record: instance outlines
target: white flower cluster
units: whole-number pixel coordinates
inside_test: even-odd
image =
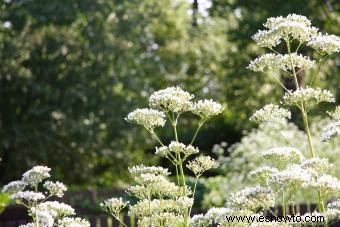
[[[127,169],[129,170],[129,171],[132,176],[137,177],[143,174],[151,174],[165,176],[169,175],[171,173],[168,171],[169,170],[162,167],[156,166],[151,166],[138,165]]]
[[[58,221],[58,227],[90,227],[90,223],[86,220],[81,218],[74,218],[66,217]]]
[[[151,131],[152,130],[156,127],[163,127],[166,121],[165,118],[165,114],[161,111],[160,111],[153,109],[144,108],[142,109],[137,109],[130,113],[128,115],[125,119],[126,120],[133,123],[141,125],[146,128],[146,129]]]
[[[332,112],[328,112],[329,115],[336,120],[340,120],[340,105],[339,105],[337,106],[336,106],[334,111]]]
[[[294,14],[290,14],[286,17],[276,17],[268,18],[264,26],[267,30],[260,31],[253,36],[253,38],[258,45],[262,47],[266,47],[271,48],[276,46],[280,44],[282,39],[286,39],[291,37],[297,40],[302,43],[309,41],[311,37],[314,37],[317,33],[318,29],[311,26],[311,23],[306,17]]]
[[[272,175],[269,181],[273,184],[278,186],[280,188],[284,187],[292,189],[292,188],[301,187],[305,187],[309,186],[307,184],[311,181],[312,177],[311,173],[307,170],[300,167],[302,166],[299,165],[290,165],[285,169]]]
[[[279,168],[285,167],[289,164],[294,163],[300,163],[300,162],[303,158],[302,152],[298,150],[298,149],[290,147],[275,147],[277,148],[272,148],[262,153],[262,155],[264,158],[269,160],[276,164]]]
[[[188,226],[193,227],[205,227],[210,225],[211,221],[206,217],[202,214],[197,214],[199,215],[195,215],[191,218],[190,223],[190,225]]]
[[[48,201],[39,204],[36,209],[42,211],[48,211],[49,214],[55,219],[61,218],[67,216],[75,215],[75,213],[74,209],[70,206],[64,203],[62,203],[55,201]]]
[[[13,195],[12,194],[12,199],[17,200],[22,200],[26,201],[30,203],[45,199],[45,197],[43,193],[30,191],[20,191]]]
[[[172,141],[168,146],[157,147],[156,150],[155,154],[160,155],[160,156],[169,158],[174,157],[171,153],[175,154],[175,157],[178,157],[178,155],[183,155],[184,157],[184,159],[190,156],[191,155],[199,153],[199,150],[191,145],[187,145],[187,146],[184,144],[176,141]],[[178,160],[173,160],[176,161],[180,161]]]
[[[326,35],[321,34],[317,34],[319,35],[312,37],[312,38],[307,44],[307,45],[320,52],[324,54],[331,54],[335,53],[340,52],[340,37],[339,37],[335,35],[331,35],[325,34]]]
[[[40,183],[41,182],[45,179],[50,177],[49,171],[51,170],[51,169],[45,166],[36,166],[29,170],[23,174],[22,181],[29,185],[33,187]]]
[[[43,186],[44,186],[44,188],[48,190],[51,196],[52,195],[56,195],[58,197],[63,197],[65,191],[67,191],[67,190],[66,186],[62,183],[58,181],[56,182],[46,181]]]
[[[260,182],[267,182],[268,179],[274,174],[278,173],[279,171],[279,170],[273,167],[266,166],[262,166],[254,170],[249,173],[250,176],[255,178]]]
[[[11,198],[24,205],[28,208],[28,213],[33,217],[33,222],[20,226],[23,227],[54,227],[52,226],[65,227],[89,227],[90,225],[88,221],[78,218],[68,218],[67,216],[75,215],[74,209],[70,206],[66,204],[55,201],[44,201],[53,196],[62,197],[67,189],[63,183],[59,182],[45,181],[43,185],[47,192],[43,193],[38,191],[39,185],[44,180],[50,177],[49,173],[51,169],[45,166],[36,166],[23,174],[22,179],[23,180],[11,182],[3,187],[2,191],[11,194]],[[26,188],[33,188],[34,191],[28,189],[25,191]]]
[[[102,207],[107,211],[112,214],[113,214],[117,217],[119,217],[119,213],[128,205],[128,202],[122,201],[124,200],[120,197],[121,198],[113,198],[106,200],[102,203],[99,205]]]
[[[260,124],[261,123],[272,123],[285,122],[285,119],[290,119],[291,117],[291,113],[290,111],[273,104],[266,104],[262,109],[258,110],[250,117],[250,121]]]
[[[340,121],[338,121],[336,122],[330,123],[324,130],[322,134],[322,141],[333,141],[335,138],[340,136]]]
[[[248,210],[254,210],[254,211],[258,208],[262,207],[263,208],[269,208],[274,206],[275,202],[275,195],[271,189],[266,187],[256,186],[254,187],[247,187],[235,193],[232,193],[229,199],[229,204],[231,207]]]
[[[24,190],[27,185],[25,182],[21,181],[13,181],[9,183],[3,187],[2,192],[12,194],[14,194],[23,190]]]
[[[191,112],[198,116],[202,119],[208,119],[223,112],[223,106],[220,104],[212,100],[200,100],[197,102],[192,104],[191,108]]]
[[[314,66],[315,62],[308,57],[294,53],[281,55],[282,54],[276,54],[269,53],[262,55],[259,57],[250,62],[249,66],[247,68],[253,71],[258,72],[262,72],[269,73],[281,69],[279,70],[287,71],[291,71],[296,68],[302,69],[304,70],[312,68]]]
[[[330,175],[327,175],[325,174],[309,182],[309,186],[320,190],[325,194],[332,193],[336,193],[340,191],[340,183],[339,179]]]
[[[178,87],[168,87],[168,88],[154,92],[150,97],[149,99],[149,103],[150,107],[157,108],[159,108],[165,111],[171,111],[176,113],[180,113],[185,112],[190,110],[192,103],[191,104],[191,99],[193,99],[194,95],[190,94],[191,93],[185,91]]]
[[[301,88],[293,92],[286,92],[283,98],[283,103],[287,105],[295,105],[300,107],[301,103],[308,102],[314,102],[318,104],[318,103],[323,102],[335,102],[335,99],[333,95],[330,91],[326,90],[322,90],[319,88],[313,89],[315,88],[308,87],[306,88]]]
[[[321,158],[315,157],[310,159],[306,159],[301,163],[301,167],[308,170],[312,173],[317,176],[327,173],[332,166],[326,158]]]
[[[196,177],[200,176],[206,171],[213,168],[217,168],[218,166],[217,162],[209,156],[204,156],[202,155],[197,157],[192,161],[191,161],[187,164],[187,168],[191,170],[195,175]]]

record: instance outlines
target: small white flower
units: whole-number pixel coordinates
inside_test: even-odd
[[[36,219],[37,222],[39,227],[52,227],[54,223],[54,219],[53,218],[50,214],[50,213],[46,211],[42,211],[38,210],[39,211],[36,211],[34,215],[35,215]]]
[[[335,139],[335,138],[340,136],[340,121],[335,122],[331,123],[324,129],[324,130],[322,134],[322,141],[331,141]]]
[[[330,91],[326,90],[322,90],[319,88],[313,89],[315,88],[306,87],[308,88],[301,88],[293,92],[286,92],[283,98],[283,103],[286,105],[294,105],[299,106],[304,102],[313,102],[319,104],[317,103],[324,102],[335,102],[335,99],[333,95]]]
[[[141,125],[146,128],[146,129],[151,131],[152,130],[156,127],[163,127],[166,121],[165,118],[165,114],[161,111],[160,111],[153,109],[149,109],[146,108],[142,109],[137,109],[132,112],[128,114],[127,118],[124,119],[130,122]]]
[[[340,199],[339,199],[337,200],[336,200],[332,202],[331,201],[328,205],[327,203],[327,208],[330,209],[339,209],[340,211]]]
[[[331,35],[325,34],[326,35],[319,34],[311,39],[308,43],[307,45],[320,52],[326,54],[331,54],[335,53],[340,52],[340,37],[339,37],[335,35]]]
[[[47,201],[42,203],[37,206],[37,210],[47,210],[52,216],[52,217],[56,219],[59,218],[72,215],[75,215],[75,213],[74,209],[70,206],[64,203],[60,203],[56,201]]]
[[[202,155],[197,157],[192,161],[191,161],[186,165],[188,169],[190,169],[197,177],[200,176],[206,171],[213,168],[217,168],[218,166],[217,162],[209,156],[204,156]]]
[[[340,189],[340,181],[335,177],[328,175],[323,175],[315,179],[309,183],[309,186],[313,188],[316,188],[320,190],[324,193],[335,193],[339,191]]]
[[[137,165],[138,166],[129,167],[128,169],[131,175],[135,176],[139,176],[143,174],[151,174],[165,176],[169,175],[171,173],[168,171],[169,170],[162,167],[155,166],[151,166]]]
[[[48,190],[51,195],[56,195],[57,197],[61,197],[63,196],[65,191],[67,190],[66,186],[62,183],[57,181],[57,182],[46,181],[43,186]]]
[[[20,191],[24,190],[27,185],[25,182],[21,181],[13,181],[9,183],[3,187],[2,192],[12,194],[14,194]]]
[[[37,201],[45,199],[45,197],[42,193],[38,192],[28,191],[21,191],[11,196],[13,200],[24,200],[30,202],[37,202]]]
[[[309,57],[301,55],[294,53],[282,55],[281,54],[277,54],[267,53],[268,54],[264,54],[250,62],[249,66],[246,68],[248,68],[253,71],[257,72],[261,72],[270,73],[277,70],[290,71],[290,73],[293,69],[297,68],[305,70],[312,68],[314,66],[315,62],[311,60],[310,59]]]
[[[254,186],[256,187],[247,187],[235,193],[232,193],[229,199],[229,205],[232,207],[249,210],[253,210],[258,208],[260,207],[265,208],[269,208],[274,206],[275,202],[275,196],[272,190],[269,188],[258,186]]]
[[[193,154],[199,153],[199,150],[191,145],[187,145],[187,147],[185,144],[175,141],[171,141],[171,143],[167,146],[157,147],[156,150],[155,154],[165,157],[169,157],[170,155],[170,153],[174,153],[175,155],[182,154],[184,155],[184,159],[185,158]]]
[[[285,122],[285,119],[290,119],[291,117],[291,113],[290,111],[280,107],[278,105],[268,104],[261,109],[256,111],[250,118],[250,121],[260,124],[261,123],[267,122],[270,123]]]
[[[332,166],[326,158],[321,158],[315,157],[313,158],[304,160],[301,164],[301,167],[308,170],[312,172],[313,174],[318,176],[326,173]]]
[[[193,95],[185,91],[178,87],[168,87],[168,88],[154,92],[150,97],[149,99],[149,103],[150,107],[157,108],[159,108],[165,111],[170,111],[178,113],[189,111],[192,104],[190,100],[194,97]]]
[[[272,148],[262,153],[262,155],[264,158],[269,160],[277,164],[280,168],[284,167],[288,164],[293,163],[299,163],[303,158],[302,152],[298,150],[298,149],[290,147],[275,147],[277,148]]]
[[[340,105],[336,106],[334,111],[332,112],[327,112],[330,116],[336,120],[339,120],[340,122]]]
[[[74,218],[67,217],[60,219],[58,222],[58,227],[90,227],[90,223],[87,220],[79,218]]]
[[[29,170],[23,174],[23,176],[22,181],[29,185],[33,187],[37,185],[45,179],[50,177],[50,175],[49,173],[51,169],[45,166],[36,166]]]
[[[193,227],[205,227],[210,225],[211,223],[211,221],[206,217],[202,214],[197,214],[199,215],[194,215],[190,220],[190,225],[188,226]]]
[[[208,119],[212,117],[221,113],[222,113],[223,109],[223,106],[220,104],[211,100],[200,100],[197,102],[192,104],[191,111],[192,112],[196,115],[197,115],[202,119]]]
[[[249,173],[250,176],[256,178],[262,182],[266,182],[268,178],[275,174],[279,172],[278,169],[271,167],[267,166],[263,166],[254,170]]]
[[[307,184],[311,181],[312,177],[311,173],[307,170],[302,168],[298,165],[292,165],[290,166],[289,166],[285,169],[272,175],[270,179],[269,178],[270,183],[276,184],[277,185],[281,188],[282,187],[287,187],[294,188],[302,186],[308,186],[305,184]]]
[[[117,217],[119,217],[119,214],[123,208],[124,209],[128,204],[129,203],[122,200],[124,199],[120,198],[113,198],[106,200],[100,204],[105,210],[114,215]]]

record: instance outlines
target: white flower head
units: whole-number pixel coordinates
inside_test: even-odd
[[[290,119],[291,117],[291,113],[290,111],[273,104],[267,104],[269,105],[265,105],[262,109],[258,110],[250,117],[250,121],[260,124],[261,123],[272,123],[285,122],[285,119]]]
[[[223,112],[223,106],[219,103],[216,102],[212,100],[200,100],[197,102],[193,103],[191,108],[191,112],[200,117],[200,118],[205,120],[210,118]]]
[[[322,158],[314,157],[314,158],[302,160],[304,161],[301,163],[301,167],[310,171],[315,175],[319,176],[320,175],[327,173],[328,171],[332,166],[326,158]]]
[[[281,168],[287,166],[287,164],[294,163],[299,163],[303,158],[302,152],[298,150],[298,149],[290,147],[275,147],[277,148],[272,148],[262,153],[262,155],[264,158],[269,160],[277,164],[277,166]]]
[[[192,227],[205,227],[210,225],[211,223],[211,221],[206,217],[202,214],[197,214],[199,215],[195,215],[190,219],[190,223],[189,226]]]
[[[280,188],[284,186],[285,187],[293,188],[300,187],[305,187],[311,181],[312,177],[311,173],[307,170],[300,167],[302,166],[296,165],[295,164],[289,166],[285,169],[272,175],[269,181],[273,184],[277,185]]]
[[[45,166],[36,166],[31,169],[25,172],[23,175],[22,181],[29,185],[33,187],[37,185],[45,179],[50,177],[50,175],[49,173],[51,169]]]
[[[67,189],[65,185],[62,183],[58,181],[54,183],[55,182],[47,181],[46,181],[43,186],[48,190],[51,195],[54,195],[58,197],[63,197],[64,193]]]
[[[336,106],[334,111],[332,112],[327,112],[333,119],[338,120],[340,121],[340,105],[339,105],[337,106]]]
[[[100,204],[105,210],[114,215],[117,217],[119,217],[119,214],[128,204],[129,203],[122,200],[124,199],[120,198],[113,198],[106,200]]]
[[[90,227],[90,223],[86,220],[85,219],[77,218],[76,218],[65,217],[59,220],[58,221],[58,227]]]
[[[322,90],[319,88],[313,89],[315,88],[308,87],[306,88],[301,88],[293,92],[286,92],[283,98],[283,104],[292,106],[294,105],[298,106],[302,104],[300,103],[307,102],[312,102],[317,104],[321,102],[335,102],[335,99],[333,95],[330,91],[326,90]]]
[[[48,201],[41,203],[37,206],[37,210],[43,210],[47,211],[51,214],[54,219],[58,219],[67,216],[75,215],[75,210],[70,206],[64,203],[62,203],[55,201]]]
[[[263,31],[259,31],[255,36],[254,34],[254,39],[258,44],[260,46],[266,47],[270,48],[280,44],[281,40],[285,38],[290,37],[297,40],[301,43],[307,42],[310,38],[316,35],[318,30],[317,28],[311,26],[311,22],[304,16],[299,15],[295,14],[290,14],[286,17],[281,16],[268,18],[264,25],[268,30]]]
[[[340,199],[333,201],[328,204],[327,203],[327,208],[330,209],[336,209],[340,210]]]
[[[130,113],[128,115],[125,119],[126,121],[137,124],[141,125],[147,129],[147,130],[151,131],[156,127],[162,127],[164,126],[166,121],[165,118],[165,114],[161,111],[160,111],[153,109],[144,108],[142,109],[137,109]]]
[[[202,155],[197,157],[192,161],[191,161],[186,165],[188,169],[190,169],[197,177],[200,176],[206,171],[213,168],[217,168],[218,166],[217,162],[209,156],[204,156]]]
[[[272,175],[277,173],[279,172],[278,169],[271,167],[267,166],[263,166],[254,170],[249,173],[250,176],[255,178],[259,180],[261,182],[266,182]]]
[[[254,186],[256,187],[247,187],[235,193],[232,193],[229,199],[229,205],[232,207],[238,208],[239,209],[254,210],[260,207],[267,208],[273,207],[275,203],[275,196],[273,192],[270,188],[258,186]]]
[[[45,197],[42,193],[38,192],[28,191],[20,191],[10,197],[15,200],[24,200],[30,202],[36,202],[45,199]]]
[[[151,174],[165,176],[169,175],[171,173],[168,171],[169,170],[162,167],[156,166],[152,166],[136,165],[138,166],[129,167],[128,169],[131,175],[136,176],[134,177],[139,176],[143,174]]]
[[[191,99],[195,96],[185,91],[178,87],[168,87],[168,88],[154,92],[150,97],[149,99],[149,103],[150,107],[157,108],[159,108],[167,112],[170,111],[177,113],[181,113],[184,112],[189,111],[192,104]]]
[[[278,54],[266,53],[268,54],[264,54],[250,62],[249,66],[247,68],[253,71],[258,72],[270,73],[278,70],[289,71],[291,72],[293,69],[298,68],[301,70],[306,70],[311,68],[314,66],[315,62],[308,57],[294,53],[281,55],[282,54]]]
[[[313,188],[316,188],[320,190],[324,193],[326,194],[329,193],[336,193],[340,191],[340,182],[336,177],[324,174],[316,179],[315,179],[309,183],[309,186]]]
[[[20,191],[23,191],[27,185],[25,182],[21,181],[13,181],[9,183],[3,187],[2,192],[12,194],[14,194]]]
[[[37,210],[34,215],[35,215],[38,226],[45,227],[52,227],[54,223],[54,220],[50,213],[47,211],[45,211]]]
[[[307,44],[307,45],[320,52],[324,54],[331,54],[335,53],[340,52],[340,37],[339,37],[335,35],[327,35],[329,34],[322,35],[324,34],[319,34],[316,36],[312,37],[310,41]]]
[[[340,136],[340,119],[339,121],[331,123],[325,128],[322,134],[322,141],[333,141],[335,138]]]
[[[170,152],[171,153],[178,155],[179,154],[184,155],[185,158],[193,154],[199,153],[199,150],[191,145],[186,145],[182,143],[175,141],[171,141],[171,143],[167,146],[157,147],[156,150],[155,154],[159,155],[163,157],[167,157],[171,156]]]

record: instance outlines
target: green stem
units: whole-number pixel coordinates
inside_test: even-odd
[[[195,194],[198,181],[199,177],[200,176],[197,176],[195,182],[193,192],[193,198],[192,196],[193,200],[193,202],[195,198]],[[193,205],[192,205],[189,210],[189,216],[191,216],[191,212]]]
[[[181,159],[181,158],[179,159],[181,160],[179,166],[181,176],[183,189],[184,195],[185,197],[186,193],[186,184],[185,177],[183,169],[183,163]]]
[[[125,227],[127,227],[127,226],[124,222],[120,220],[119,216],[117,217],[116,215],[112,214],[112,216],[116,218],[117,221]]]
[[[283,216],[286,216],[286,210],[285,197],[285,193],[284,195],[285,191],[283,189],[282,194],[281,202],[282,204],[282,208]]]
[[[206,120],[201,120],[199,123],[194,135],[190,143],[191,146],[195,140],[198,133],[200,129],[203,125],[205,121]]]
[[[164,145],[157,135],[153,130],[149,130],[149,131],[156,139],[163,147]]]
[[[175,167],[176,169],[176,173],[177,185],[179,186],[180,185],[179,174],[178,170],[178,166],[176,163]]]
[[[303,117],[303,121],[305,129],[305,130],[307,137],[308,143],[312,158],[315,156],[314,148],[313,147],[311,135],[309,126],[307,113],[305,109],[304,103],[302,103],[301,108],[301,112]]]

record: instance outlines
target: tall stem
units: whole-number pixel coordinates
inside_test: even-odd
[[[312,158],[315,156],[314,147],[313,147],[311,135],[308,120],[308,116],[304,101],[303,103],[302,101],[299,107],[300,108],[303,119],[304,126],[307,137],[308,143]],[[317,191],[318,195],[319,209],[322,213],[325,210],[324,205],[322,191],[318,189]],[[294,67],[292,60],[290,60],[293,73],[294,81],[295,81],[296,89],[300,89],[297,78],[297,74]],[[291,54],[289,41],[287,40],[286,39],[288,53]],[[324,225],[327,226],[327,223]]]
[[[286,215],[286,211],[285,196],[285,192],[283,188],[281,201],[282,205],[282,210],[284,218]]]
[[[201,120],[199,123],[194,135],[190,143],[191,146],[195,140],[198,133],[200,129],[204,123],[204,120]]]
[[[192,195],[193,202],[195,198],[195,194],[198,181],[199,177],[200,176],[197,176],[195,182],[193,192],[193,197]],[[191,212],[193,205],[192,205],[189,210],[189,216],[191,216]]]
[[[309,148],[311,153],[312,159],[315,155],[314,149],[313,147],[311,135],[309,126],[307,113],[305,109],[304,105],[302,102],[301,109],[301,114],[302,112],[304,126],[308,141]]]

